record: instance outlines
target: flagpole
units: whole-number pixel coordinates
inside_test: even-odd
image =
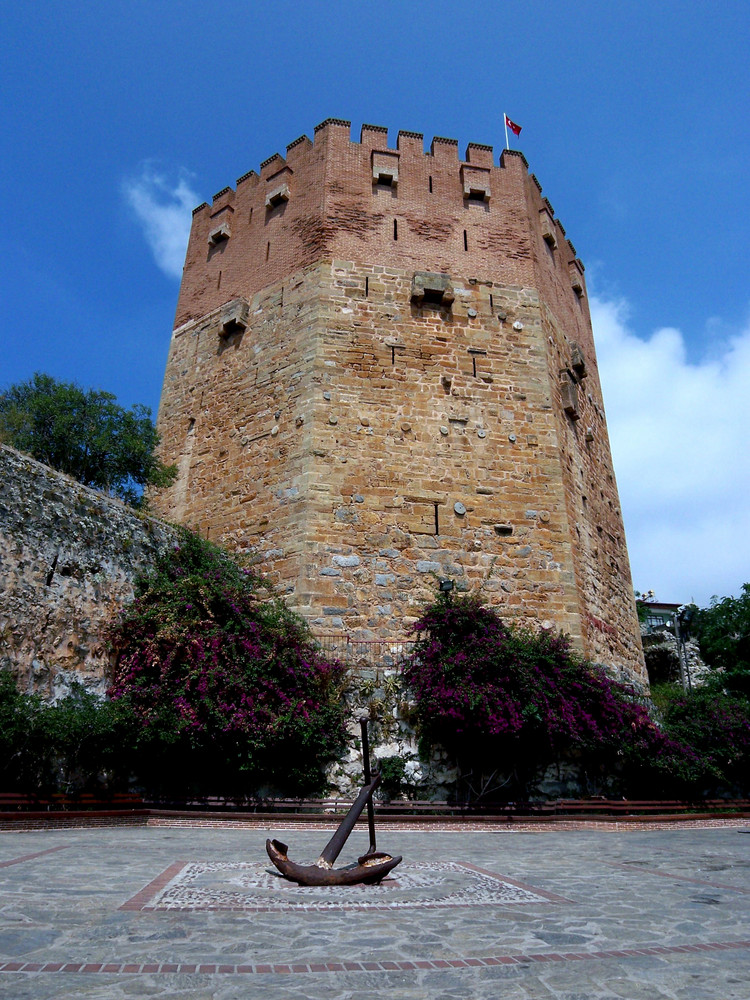
[[[507,114],[503,113],[505,133],[506,146],[506,150],[509,150],[508,132],[507,125]]]

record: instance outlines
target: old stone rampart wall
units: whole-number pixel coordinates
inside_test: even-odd
[[[0,667],[12,670],[22,690],[55,699],[67,693],[73,680],[102,693],[106,688],[108,656],[102,637],[104,629],[119,607],[133,599],[133,579],[173,537],[169,526],[138,513],[117,500],[93,490],[8,447],[0,446]]]

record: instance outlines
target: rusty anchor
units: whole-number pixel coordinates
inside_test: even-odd
[[[371,774],[367,728],[368,717],[360,718],[364,771],[364,784],[357,798],[314,864],[302,865],[291,860],[287,857],[288,845],[274,839],[266,840],[266,848],[270,859],[281,874],[288,880],[304,886],[372,884],[380,882],[402,859],[377,850],[372,797],[381,780],[380,773]],[[370,843],[367,853],[358,858],[357,864],[337,869],[332,867],[365,807],[367,811],[369,838]]]

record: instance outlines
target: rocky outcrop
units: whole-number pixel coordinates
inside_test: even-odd
[[[701,658],[697,640],[690,638],[680,641],[670,628],[654,629],[644,624],[641,629],[645,660],[651,685],[669,682],[683,683],[687,687],[704,684],[709,669]]]
[[[108,655],[103,639],[104,628],[122,605],[133,599],[133,580],[172,539],[172,529],[163,523],[142,515],[112,497],[106,496],[9,448],[0,445],[0,667],[12,670],[21,689],[54,700],[67,694],[74,680],[102,694],[107,686]]]

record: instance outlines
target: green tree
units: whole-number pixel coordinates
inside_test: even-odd
[[[344,667],[321,656],[303,619],[289,610],[261,581],[222,550],[183,529],[177,545],[160,558],[153,572],[137,581],[136,601],[123,611],[110,636],[117,657],[110,695],[115,701],[126,700],[138,719],[147,780],[152,789],[163,792],[228,794],[237,797],[275,791],[291,794],[324,790],[324,767],[341,753],[345,740]]]
[[[742,585],[742,594],[738,597],[713,598],[709,607],[695,610],[691,623],[693,634],[697,637],[702,658],[714,670],[722,672],[714,678],[714,683],[750,698],[750,584],[746,583]]]
[[[727,693],[710,684],[694,688],[687,693],[677,684],[665,684],[652,688],[653,699],[659,711],[663,728],[670,738],[689,747],[700,759],[703,772],[703,790],[714,793],[727,791],[746,794],[750,786],[750,702],[741,695]]]
[[[12,385],[0,395],[0,441],[17,449],[91,487],[106,491],[132,504],[140,504],[144,486],[167,486],[176,477],[176,467],[166,467],[154,453],[159,439],[148,408],[138,404],[127,410],[118,405],[113,394],[92,389],[85,390],[73,383],[60,382],[48,375],[36,373],[28,382]]]

